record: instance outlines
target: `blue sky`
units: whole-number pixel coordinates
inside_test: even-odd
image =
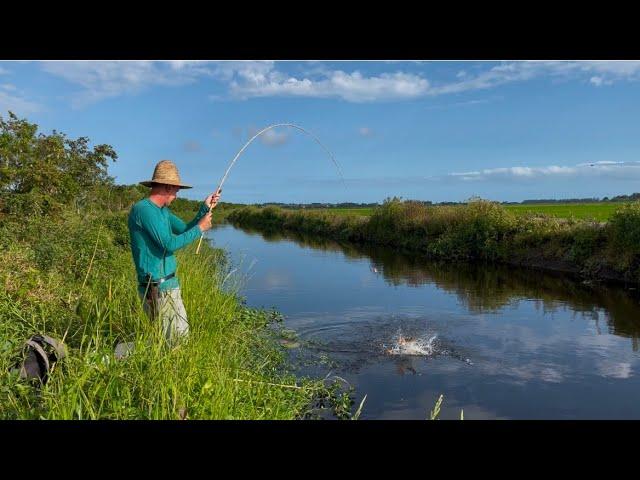
[[[120,184],[150,179],[155,165],[161,158],[175,160],[183,180],[195,187],[179,194],[188,198],[203,198],[217,185],[230,161],[255,131],[275,123],[294,123],[312,132],[332,152],[344,173],[344,184],[329,156],[313,139],[294,129],[277,128],[253,142],[234,166],[224,186],[223,200],[234,202],[379,202],[390,196],[433,201],[461,201],[477,195],[491,200],[510,201],[539,198],[604,197],[640,191],[640,61],[419,61],[335,61],[153,61],[0,61],[0,115],[6,116],[8,109],[35,123],[47,134],[55,129],[73,137],[88,136],[93,144],[110,143],[120,156],[108,169]]]

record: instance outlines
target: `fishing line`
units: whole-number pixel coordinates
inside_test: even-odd
[[[258,137],[267,131],[277,127],[290,127],[301,131],[310,136],[327,152],[337,169],[343,183],[346,189],[346,184],[340,168],[332,153],[329,150],[314,134],[297,125],[289,123],[284,123],[280,124],[276,124],[268,126],[257,133],[250,139],[245,144],[238,152],[228,167],[215,192],[220,192],[223,185],[231,169],[240,156],[249,145]],[[203,236],[201,236],[196,250],[196,254],[199,254],[201,244]],[[208,210],[211,212],[212,208]]]

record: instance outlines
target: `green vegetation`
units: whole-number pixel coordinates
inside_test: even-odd
[[[363,207],[361,208],[342,208],[320,209],[307,209],[304,211],[315,212],[326,212],[338,215],[347,216],[370,216],[374,212],[375,208],[373,207]]]
[[[351,395],[321,381],[294,378],[287,370],[285,349],[276,342],[274,325],[282,318],[275,313],[247,308],[228,282],[229,269],[224,252],[204,244],[202,253],[196,257],[194,244],[179,252],[178,257],[183,299],[189,314],[191,333],[189,340],[170,350],[143,312],[136,291],[126,220],[131,205],[149,192],[144,186],[117,186],[107,174],[107,162],[118,157],[106,144],[90,148],[88,138],[71,140],[56,132],[50,135],[37,134],[37,126],[10,114],[7,120],[0,118],[0,305],[0,371],[0,419],[286,419],[312,416],[313,405],[323,398],[343,416],[350,416]],[[65,340],[69,356],[57,364],[47,385],[31,385],[8,372],[18,359],[25,340],[38,332]],[[199,203],[179,198],[171,208],[186,219],[194,215]],[[134,342],[134,352],[121,361],[114,358],[114,347],[120,342]],[[223,216],[217,209],[213,217]]]
[[[591,219],[603,222],[608,220],[621,206],[621,203],[598,202],[598,203],[534,204],[505,205],[506,209],[518,215],[525,215],[534,214],[550,216],[561,218]]]
[[[341,241],[391,246],[435,258],[458,260],[480,260],[533,266],[579,273],[586,277],[640,282],[640,202],[619,205],[607,224],[570,218],[564,219],[523,213],[516,215],[500,204],[482,200],[472,201],[465,205],[447,206],[428,206],[421,202],[394,199],[388,199],[369,216],[333,214],[326,210],[308,212],[301,210],[290,211],[272,207],[262,208],[248,207],[234,211],[228,217],[229,222],[242,226],[250,226],[270,231],[295,231]]]
[[[544,204],[531,203],[515,204],[503,204],[505,209],[517,215],[523,216],[532,215],[549,216],[561,218],[589,219],[604,222],[621,206],[621,202],[596,202],[592,203],[566,203]],[[305,209],[303,211],[324,212],[347,216],[371,216],[375,210],[375,207],[362,207],[360,208],[333,208],[327,209],[321,208]],[[464,207],[464,203],[450,206]]]

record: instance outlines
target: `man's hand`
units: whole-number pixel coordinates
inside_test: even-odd
[[[210,210],[211,209],[215,208],[219,200],[221,193],[221,189],[209,195],[204,201],[204,202]]]
[[[201,232],[204,232],[212,228],[211,218],[212,214],[211,212],[208,212],[199,220],[198,225],[200,228]]]

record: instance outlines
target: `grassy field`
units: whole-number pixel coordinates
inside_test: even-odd
[[[375,208],[368,207],[363,208],[341,208],[319,209],[306,209],[303,211],[316,212],[327,212],[343,216],[370,216],[373,212]]]
[[[562,218],[593,219],[599,221],[607,221],[612,214],[623,204],[619,203],[582,203],[580,204],[547,204],[503,205],[507,210],[518,215],[535,214],[542,214],[555,217]],[[342,216],[370,216],[373,212],[375,208],[342,208],[320,209],[307,209],[304,211],[324,211]]]
[[[543,214],[560,218],[565,218],[594,219],[600,221],[607,221],[616,210],[623,205],[620,203],[585,203],[583,204],[539,204],[533,205],[529,204],[525,205],[505,205],[506,209],[516,214],[523,215],[529,213]]]

